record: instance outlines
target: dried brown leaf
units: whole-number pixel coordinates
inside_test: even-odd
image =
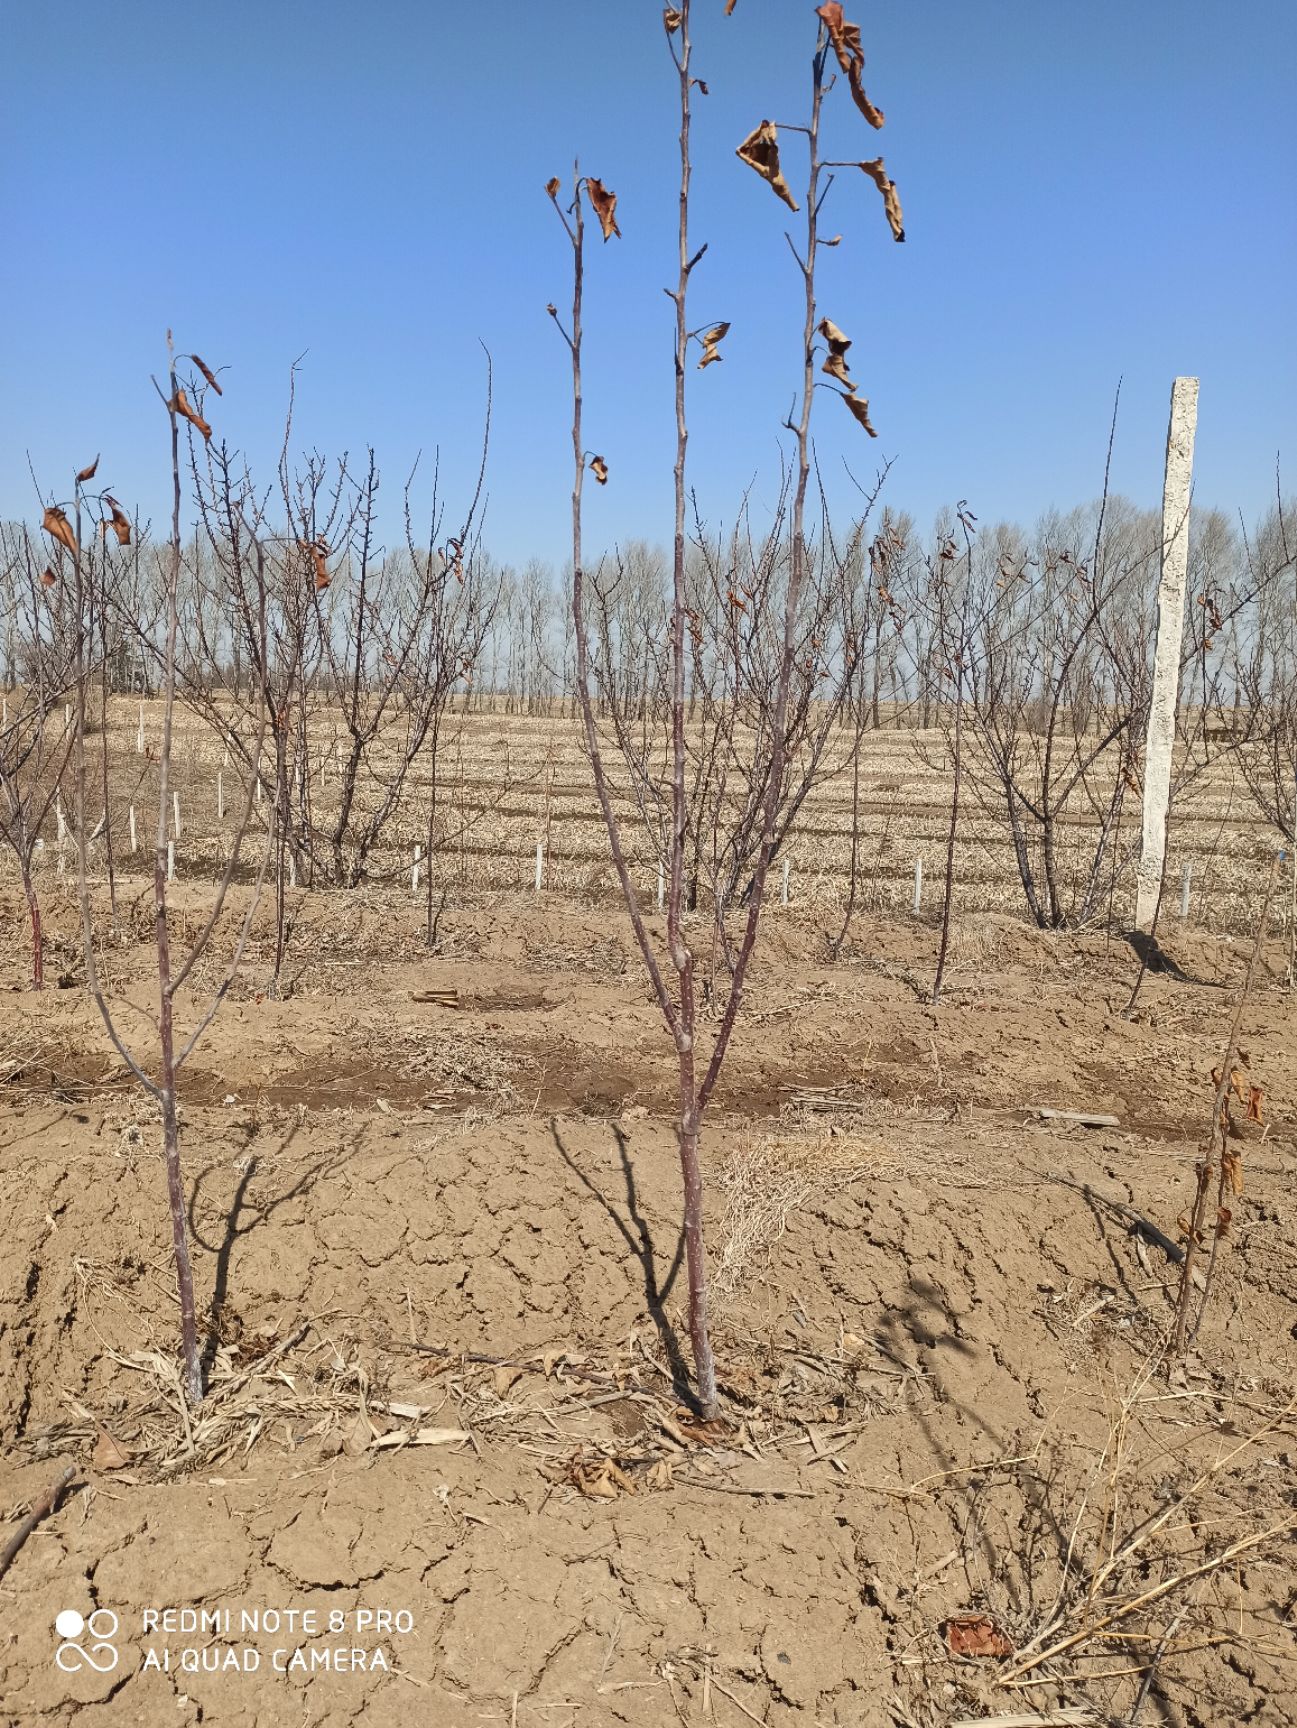
[[[54,572],[47,566],[42,573],[40,579],[42,586],[49,588],[54,587],[57,583],[57,578]]]
[[[885,116],[868,98],[863,87],[864,58],[859,26],[845,21],[842,5],[836,0],[828,0],[815,10],[828,29],[831,42],[840,67],[847,77],[855,105],[873,128],[880,129],[884,124]]]
[[[1010,1640],[998,1630],[990,1616],[982,1614],[964,1614],[948,1618],[944,1628],[946,1641],[953,1654],[977,1657],[1004,1657],[1013,1654],[1013,1646]]]
[[[58,505],[52,505],[45,508],[43,518],[43,528],[70,553],[75,556],[78,550],[77,544],[73,530],[64,511]]]
[[[98,1436],[92,1455],[92,1466],[97,1470],[105,1472],[127,1468],[133,1461],[135,1455],[132,1449],[114,1438],[105,1427],[99,1426]]]
[[[608,467],[603,455],[593,455],[590,459],[589,465],[597,482],[601,485],[606,485],[608,480]]]
[[[205,441],[210,441],[212,433],[210,425],[199,412],[190,405],[182,387],[177,386],[175,398],[170,405],[173,410],[189,422],[203,437]]]
[[[779,197],[795,212],[799,208],[781,172],[776,125],[764,119],[737,149],[738,156],[766,180]]]
[[[733,12],[736,4],[736,0],[727,0],[725,11],[725,16],[730,16]]]
[[[553,176],[546,183],[545,190],[548,196],[552,199],[556,198],[560,188],[560,180],[558,176]]]
[[[699,363],[700,370],[715,362],[719,362],[724,358],[718,351],[717,345],[726,335],[731,327],[729,321],[722,321],[703,334],[704,353]]]
[[[92,463],[78,472],[75,478],[78,485],[90,480],[95,476],[100,460],[98,453]]]
[[[904,242],[905,238],[902,209],[895,183],[886,173],[883,157],[859,163],[862,171],[872,179],[882,194],[884,200],[885,214],[896,242]]]
[[[202,374],[209,386],[219,395],[223,395],[223,390],[217,378],[201,357],[194,353],[189,356]]]
[[[617,195],[608,191],[600,180],[587,178],[585,183],[588,196],[600,224],[605,242],[613,235],[621,236],[621,232],[615,218]]]
[[[682,13],[675,8],[667,7],[663,13],[663,22],[668,35],[672,35],[679,29],[683,19]]]
[[[109,525],[116,535],[119,545],[129,545],[131,537],[131,525],[117,501],[105,493],[105,502],[109,505],[111,512],[111,522],[105,525],[105,536]]]
[[[823,365],[822,370],[839,381],[850,391],[854,393],[856,386],[850,375],[846,355],[853,342],[829,319],[824,317],[818,326],[819,332],[828,345],[829,353]]]
[[[857,421],[871,437],[877,437],[877,433],[870,420],[868,408],[868,400],[857,395],[852,394],[840,396],[847,407]]]

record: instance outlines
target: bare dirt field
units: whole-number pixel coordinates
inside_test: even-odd
[[[1249,942],[1196,923],[1166,937],[1178,973],[1148,976],[1134,1018],[1123,1017],[1136,962],[1118,937],[1041,933],[975,899],[961,904],[943,1004],[928,1006],[936,923],[884,907],[861,916],[839,961],[826,960],[827,914],[800,871],[789,908],[771,907],[743,1021],[703,1137],[724,1421],[705,1425],[688,1407],[672,1061],[621,911],[569,846],[551,845],[557,880],[530,891],[538,806],[526,804],[497,881],[448,856],[439,952],[429,955],[401,841],[386,884],[300,897],[284,1000],[265,995],[271,913],[260,909],[247,962],[180,1084],[182,1142],[211,1394],[192,1412],[179,1393],[175,1283],[157,1122],[85,995],[71,880],[43,871],[51,988],[26,993],[23,910],[12,877],[0,877],[0,1438],[0,1516],[19,1518],[68,1464],[74,1482],[0,1580],[0,1723],[27,1724],[519,1724],[523,1728],[775,1724],[940,1728],[959,1723],[1297,1724],[1297,1014],[1280,933],[1266,944],[1240,1038],[1265,1121],[1237,1126],[1244,1177],[1205,1321],[1184,1371],[1160,1367],[1178,1269],[1147,1223],[1176,1243]],[[146,881],[131,862],[119,887],[126,935],[103,960],[128,1033],[151,1011]],[[208,905],[199,836],[221,837],[195,816],[174,889],[181,924]],[[63,1639],[55,1616],[105,1611],[116,1663],[79,1661],[107,1621]],[[1040,1119],[1039,1106],[1114,1114],[1115,1129]],[[194,736],[192,809],[220,753]],[[472,844],[502,856],[502,836],[478,826]]]

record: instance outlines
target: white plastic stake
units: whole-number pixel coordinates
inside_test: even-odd
[[[174,841],[169,841],[167,852],[167,880],[172,881],[175,877],[175,845]]]
[[[413,850],[413,862],[411,876],[411,882],[412,892],[418,893],[420,874],[421,846],[416,844]]]
[[[65,703],[65,729],[70,728],[72,717],[72,708],[70,703]]]
[[[538,841],[536,848],[535,875],[535,891],[539,893],[542,887],[544,859],[542,842]]]
[[[781,905],[785,907],[788,905],[790,860],[786,857],[783,862],[781,892]]]
[[[177,839],[181,836],[182,830],[179,792],[173,792],[173,813],[174,835]]]
[[[130,852],[133,856],[137,849],[136,818],[134,807],[132,804],[129,808],[129,830]]]
[[[921,907],[923,872],[922,857],[915,860],[915,871],[913,909],[915,915],[919,914]]]
[[[1187,920],[1189,913],[1192,875],[1192,860],[1186,860],[1183,866],[1182,873],[1180,901],[1180,920]]]
[[[660,862],[659,866],[657,884],[657,905],[660,912],[663,908],[664,904],[665,881],[663,865]]]
[[[224,821],[223,776],[222,771],[218,769],[217,782],[217,807],[218,821]]]
[[[145,747],[144,712],[144,706],[141,702],[139,712],[139,718],[136,739],[136,753],[144,753]]]
[[[257,805],[260,806],[262,802],[263,792],[261,778],[258,775],[255,785],[255,800]]]

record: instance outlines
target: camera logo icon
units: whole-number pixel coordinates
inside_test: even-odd
[[[110,1673],[118,1666],[119,1652],[111,1640],[116,1637],[119,1625],[118,1616],[111,1609],[99,1608],[86,1617],[73,1608],[59,1611],[54,1623],[55,1632],[61,1641],[55,1655],[56,1665],[65,1673],[75,1673],[87,1668],[99,1673]],[[78,1642],[85,1637],[87,1643]]]

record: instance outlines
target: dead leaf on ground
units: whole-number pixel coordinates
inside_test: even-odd
[[[617,195],[607,190],[599,179],[587,178],[585,184],[591,204],[599,221],[605,242],[614,234],[621,238],[621,232],[615,217]]]
[[[97,1470],[106,1472],[126,1468],[134,1461],[135,1453],[129,1446],[113,1437],[106,1428],[99,1426],[97,1439],[92,1455],[92,1466]]]
[[[852,394],[840,396],[842,400],[857,421],[871,437],[877,437],[877,433],[870,420],[868,408],[868,399]]]
[[[604,457],[600,455],[592,455],[589,465],[597,482],[601,485],[607,485],[609,470]]]
[[[568,1479],[586,1497],[613,1500],[624,1494],[634,1495],[637,1491],[635,1483],[612,1459],[597,1454],[591,1455],[580,1449],[568,1463],[567,1471]]]
[[[895,182],[886,174],[884,159],[880,158],[860,162],[860,169],[872,179],[882,194],[884,201],[885,213],[895,241],[904,243],[905,235],[902,210]]]
[[[55,504],[45,508],[43,518],[43,528],[67,550],[75,556],[78,550],[74,532],[64,511]]]
[[[827,0],[815,10],[828,29],[830,40],[840,67],[847,76],[854,103],[870,125],[876,129],[883,128],[885,116],[868,98],[863,87],[864,58],[859,26],[845,21],[842,5],[836,0]]]
[[[92,463],[78,472],[76,476],[76,483],[81,484],[93,478],[99,464],[100,456],[97,454]]]
[[[800,209],[781,172],[776,125],[764,119],[737,149],[738,156],[766,180],[779,197],[794,211]]]
[[[703,335],[704,352],[699,364],[700,370],[715,362],[719,362],[724,358],[718,351],[717,345],[727,334],[731,326],[729,321],[724,321],[715,325]]]
[[[211,427],[201,414],[189,404],[183,388],[178,386],[171,406],[173,410],[189,422],[203,437],[205,441],[210,441],[212,434]]]
[[[945,1623],[944,1630],[948,1647],[954,1654],[975,1657],[1005,1657],[1013,1654],[1013,1646],[1010,1640],[998,1630],[990,1616],[982,1614],[964,1614],[950,1617]]]

